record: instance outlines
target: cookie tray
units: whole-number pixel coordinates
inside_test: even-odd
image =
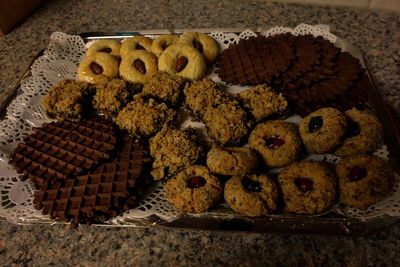
[[[97,225],[111,227],[147,227],[170,228],[200,230],[257,232],[319,234],[344,235],[367,235],[387,227],[398,221],[398,216],[385,215],[374,217],[365,217],[351,218],[332,212],[317,216],[273,215],[260,218],[253,218],[240,215],[221,205],[222,206],[209,212],[201,214],[186,214],[172,221],[167,221],[154,214],[145,218],[126,218],[123,222]],[[367,62],[360,51],[343,39],[337,38],[335,44],[339,47],[357,57],[365,68],[372,84],[372,90],[368,92],[369,96],[369,105],[376,111],[376,115],[384,127],[384,133],[385,143],[389,152],[389,163],[396,172],[400,172],[400,132],[388,108],[380,94]],[[190,31],[196,31],[208,33],[213,32],[220,32],[236,34],[243,33],[245,29],[223,29],[193,29],[159,30],[149,30],[130,32],[93,32],[79,34],[86,43],[92,40],[109,38],[120,39],[136,35],[149,35],[156,36],[162,34],[178,34]],[[33,62],[14,88],[8,95],[0,108],[0,118],[3,119],[9,104],[16,96],[22,92],[21,85],[22,81],[32,75],[31,70]],[[22,224],[34,224],[38,223],[59,224],[48,219],[31,217],[15,223]],[[262,29],[255,29],[251,32],[259,33]],[[0,216],[0,220],[7,220],[7,216]],[[43,51],[37,55],[36,59],[43,55]]]

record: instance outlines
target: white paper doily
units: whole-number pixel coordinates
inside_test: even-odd
[[[34,209],[32,203],[33,191],[28,181],[23,182],[18,179],[18,174],[7,163],[7,156],[30,130],[33,126],[38,127],[43,123],[48,121],[41,103],[42,97],[51,86],[66,78],[76,78],[76,73],[79,62],[85,54],[87,46],[81,37],[58,32],[51,35],[50,43],[43,56],[36,60],[32,67],[32,74],[22,82],[21,88],[23,92],[9,106],[7,110],[7,118],[0,122],[0,190],[1,198],[0,215],[6,217],[9,221],[23,223],[31,220],[49,218]],[[161,185],[151,193],[134,209],[128,211],[110,220],[111,224],[123,224],[126,220],[134,218],[140,219],[155,215],[166,221],[172,221],[183,214],[165,200],[165,190]],[[387,215],[400,216],[400,179],[397,174],[395,190],[393,194],[380,203],[372,206],[364,212],[350,207],[340,207],[336,212],[349,217],[359,217],[366,218]],[[329,27],[325,25],[314,25],[301,24],[294,28],[276,27],[260,33],[266,36],[289,32],[295,35],[311,34],[315,36],[320,36],[334,43],[338,38],[329,32]],[[246,39],[257,34],[247,29],[239,34],[234,33],[216,32],[209,33],[218,43],[222,49],[242,39]],[[331,155],[309,155],[306,159],[324,160],[334,163],[339,159]],[[379,156],[387,159],[389,153],[385,145],[375,153]],[[238,93],[246,87],[230,86],[226,90],[231,93]],[[287,120],[297,124],[301,118],[297,116],[292,116]],[[218,77],[214,72],[209,75],[213,80],[220,82]],[[185,121],[185,125],[203,126],[201,124]]]

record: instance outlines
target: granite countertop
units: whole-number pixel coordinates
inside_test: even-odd
[[[95,2],[88,0],[77,1],[55,0],[47,2],[9,34],[0,39],[0,101],[4,100],[5,95],[11,90],[39,51],[47,46],[51,32],[60,31],[72,34],[93,31],[127,31],[145,29],[247,27],[252,28],[282,25],[292,27],[300,23],[330,25],[333,33],[353,43],[364,52],[377,81],[382,94],[398,121],[400,121],[400,75],[399,71],[400,51],[400,17],[399,13],[361,9],[321,7],[266,2],[262,0],[213,0],[203,1],[165,0],[147,1],[99,0]],[[183,264],[204,265],[208,263],[219,265],[320,265],[329,263],[333,265],[400,265],[398,255],[400,251],[400,227],[398,223],[371,236],[365,237],[347,237],[277,234],[269,234],[170,230],[160,229],[91,227],[83,226],[71,231],[62,225],[40,225],[22,226],[1,222],[0,241],[0,264],[9,266],[26,265],[79,265],[83,266],[105,265],[137,264],[142,265],[170,265]]]

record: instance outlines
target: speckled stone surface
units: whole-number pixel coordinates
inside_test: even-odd
[[[396,117],[400,122],[400,30],[400,17],[399,13],[346,8],[330,8],[276,3],[252,0],[186,1],[182,0],[130,1],[116,0],[78,1],[55,0],[46,3],[7,36],[0,38],[0,101],[11,90],[37,53],[47,45],[51,32],[60,31],[72,34],[90,31],[132,31],[138,29],[192,28],[219,28],[223,27],[264,28],[280,25],[293,27],[302,22],[312,24],[329,24],[333,33],[350,41],[363,51],[378,82],[379,89]],[[0,223],[0,265],[12,266],[27,265],[41,266],[54,265],[102,266],[125,265],[158,265],[174,266],[178,264],[200,266],[207,264],[256,266],[263,265],[334,265],[338,266],[349,265],[361,266],[374,265],[400,266],[400,226],[397,224],[370,237],[346,237],[202,232],[154,229],[81,227],[72,232],[63,226],[36,225],[30,226],[18,226],[7,223]]]

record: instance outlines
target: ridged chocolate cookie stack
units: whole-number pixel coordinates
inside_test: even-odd
[[[240,40],[238,44],[232,45],[221,54],[218,60],[216,72],[222,80],[230,84],[251,85],[266,83],[283,93],[290,103],[294,112],[303,116],[322,107],[333,107],[343,110],[362,106],[367,99],[367,88],[370,84],[358,60],[346,52],[342,52],[330,42],[320,37],[314,37],[310,35],[295,36],[291,34],[280,34],[271,37],[257,36],[244,40]]]

